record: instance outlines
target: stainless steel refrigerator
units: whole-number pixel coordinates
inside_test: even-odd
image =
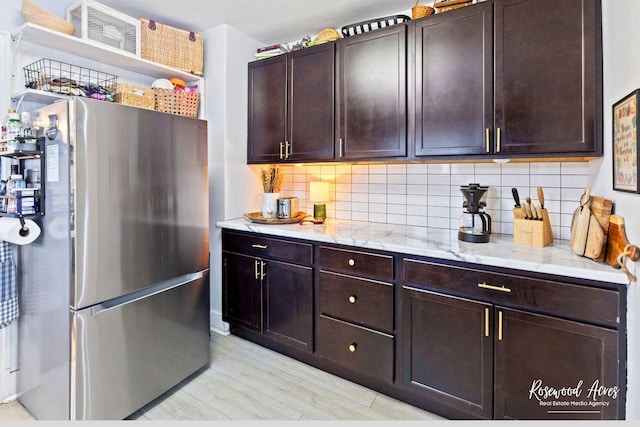
[[[45,136],[46,169],[40,174],[46,195],[41,237],[33,243],[21,247],[19,272],[21,305],[19,337],[18,393],[20,402],[38,419],[89,420],[124,419],[209,363],[209,231],[207,149],[207,121],[84,98],[62,100],[33,112],[34,123]]]

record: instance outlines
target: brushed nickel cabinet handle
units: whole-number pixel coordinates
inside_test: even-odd
[[[503,334],[502,325],[502,321],[503,315],[502,311],[499,311],[499,315],[498,330],[498,340],[502,341],[502,332]]]
[[[485,336],[488,337],[489,337],[489,308],[485,308]]]
[[[350,297],[349,295],[348,301],[352,304],[354,304],[356,301],[357,297],[355,295],[351,295]]]
[[[279,156],[280,159],[283,159],[283,142],[280,142],[279,145],[280,145]]]
[[[259,266],[259,260],[255,260],[254,263],[254,275],[256,280],[258,280],[260,279]]]
[[[489,153],[490,151],[490,129],[488,128],[486,128],[485,135],[485,147],[486,153]]]
[[[353,353],[354,352],[355,352],[357,348],[357,344],[355,343],[353,343],[348,346],[349,351]]]
[[[496,151],[498,154],[501,150],[501,129],[499,128],[497,128],[497,133],[496,137],[497,143],[497,147]]]
[[[267,245],[257,244],[252,244],[251,247],[254,248],[263,249],[267,249],[268,246]]]
[[[262,280],[264,279],[266,275],[265,270],[265,266],[266,264],[262,261],[260,261],[260,279]]]
[[[478,283],[478,287],[480,288],[492,290],[509,293],[511,292],[511,289],[503,286],[499,286],[501,287],[486,284],[486,282],[482,282],[484,283]]]
[[[350,266],[354,266],[355,264],[355,260],[353,259],[349,259],[348,261],[348,265]]]
[[[343,148],[344,142],[342,138],[340,138],[339,141],[339,157],[343,157],[344,155],[344,150]]]
[[[291,154],[289,149],[290,145],[291,144],[287,141],[285,141],[285,159],[288,159],[289,155]]]

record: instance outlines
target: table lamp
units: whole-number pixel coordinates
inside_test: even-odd
[[[326,206],[324,202],[329,201],[329,182],[316,181],[318,182],[309,182],[309,201],[314,202],[314,221],[324,221],[326,218]]]

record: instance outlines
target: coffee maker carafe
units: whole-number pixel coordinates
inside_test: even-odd
[[[458,239],[462,241],[477,243],[484,243],[489,242],[489,238],[491,231],[491,220],[490,216],[482,211],[487,204],[480,199],[488,189],[488,187],[483,187],[476,183],[471,183],[467,186],[461,186],[460,189],[465,199],[463,206],[465,209],[460,219],[460,225],[458,235]]]

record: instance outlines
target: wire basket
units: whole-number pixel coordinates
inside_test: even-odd
[[[387,27],[406,22],[411,20],[411,18],[405,15],[393,15],[372,20],[360,22],[342,27],[341,32],[344,37],[352,36],[382,28]]]
[[[155,108],[155,91],[153,88],[149,88],[126,83],[118,83],[117,86],[115,98],[115,102],[125,105],[154,110]]]
[[[196,93],[172,90],[168,89],[161,89],[155,88],[155,110],[189,117],[197,117],[200,103],[200,93]]]
[[[102,100],[113,101],[116,91],[118,76],[103,72],[54,60],[43,58],[24,67],[25,88],[34,89],[66,95],[84,96]]]

